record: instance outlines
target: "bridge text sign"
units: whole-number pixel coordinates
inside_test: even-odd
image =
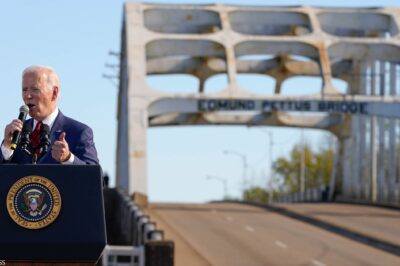
[[[198,111],[202,112],[225,111],[261,111],[263,112],[280,111],[309,112],[333,112],[338,113],[361,114],[368,114],[368,102],[320,100],[250,100],[242,99],[244,100],[222,99],[203,99],[198,101]]]

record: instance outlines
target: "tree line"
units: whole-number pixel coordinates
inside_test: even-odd
[[[300,191],[302,166],[304,169],[304,189],[315,188],[324,185],[328,186],[334,162],[334,153],[332,145],[325,145],[325,147],[316,152],[312,151],[311,147],[307,144],[298,144],[291,151],[289,158],[282,157],[278,158],[274,161],[272,166],[273,174],[270,178],[269,184],[264,188],[256,185],[244,190],[243,195],[243,200],[248,201],[253,201],[263,203],[268,203],[273,198],[281,195]]]

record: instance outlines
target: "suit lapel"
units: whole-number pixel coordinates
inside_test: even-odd
[[[50,137],[51,143],[55,143],[53,142],[56,141],[59,135],[63,130],[64,123],[64,117],[60,110],[51,129],[50,133]]]

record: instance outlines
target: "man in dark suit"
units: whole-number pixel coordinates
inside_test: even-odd
[[[44,164],[99,164],[97,153],[93,139],[93,133],[90,127],[84,124],[63,115],[59,110],[57,106],[57,102],[59,95],[59,79],[57,74],[52,68],[44,66],[31,66],[24,70],[22,79],[22,92],[23,100],[29,108],[29,115],[32,117],[24,123],[29,123],[33,128],[37,128],[44,124],[48,125],[50,129],[50,135],[51,147],[48,152],[41,157],[37,163]],[[0,159],[0,163],[31,163],[31,157],[22,151],[19,144],[14,151],[10,148],[14,131],[22,131],[23,124],[20,120],[16,119],[5,127],[4,134],[4,139],[1,146]]]

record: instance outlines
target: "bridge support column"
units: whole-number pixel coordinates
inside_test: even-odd
[[[378,173],[377,186],[378,190],[377,197],[373,202],[374,203],[377,201],[384,202],[386,198],[386,194],[385,169],[386,168],[385,161],[387,156],[387,152],[385,149],[385,119],[383,118],[378,118],[379,138],[379,146],[378,151],[380,151],[376,154],[378,157]]]
[[[354,132],[358,132],[358,130],[359,116],[354,116],[352,120],[352,133],[353,131],[352,138],[352,158],[351,162],[352,172],[351,178],[352,182],[352,190],[353,198],[357,199],[361,199],[361,194],[360,185],[358,181],[359,173],[359,142],[360,136]]]
[[[147,133],[148,125],[147,104],[147,100],[134,99],[126,96],[127,114],[121,115],[118,136],[118,153],[117,177],[118,175],[117,184],[120,188],[121,187],[131,195],[133,200],[139,205],[143,207],[147,206],[148,199],[147,198]]]
[[[376,133],[377,121],[377,116],[371,116],[369,120],[370,129],[369,140],[369,144],[370,148],[367,160],[368,160],[370,167],[369,165],[370,178],[368,183],[369,187],[369,197],[365,199],[372,202],[376,202],[378,193],[377,182],[377,158],[376,139],[377,131]],[[377,87],[376,89],[377,82],[377,78],[376,61],[372,61],[370,64],[370,95],[377,95]]]
[[[146,42],[141,34],[141,30],[144,26],[144,22],[143,13],[140,5],[125,5],[125,15],[123,23],[121,46],[120,83],[119,108],[118,112],[119,122],[118,134],[117,167],[117,185],[129,193],[137,204],[143,207],[147,206],[147,140],[148,118],[147,108],[154,92],[150,90],[146,82]]]
[[[396,162],[399,155],[396,147],[397,147],[398,143],[396,137],[396,125],[398,120],[391,118],[389,120],[389,178],[388,182],[389,188],[389,202],[399,202],[398,191],[399,193],[399,186],[396,182],[396,174],[399,174],[398,171]],[[390,86],[389,92],[391,96],[396,95],[397,81],[397,75],[396,71],[397,65],[395,64],[390,64],[390,74],[389,78]]]
[[[130,121],[134,121],[130,124],[129,147],[129,194],[132,195],[132,198],[139,206],[146,207],[148,202],[147,189],[147,131],[148,125],[147,112],[145,109],[141,110],[131,110],[131,117]]]
[[[343,180],[344,178],[344,161],[346,157],[346,139],[345,137],[341,137],[337,139],[336,146],[334,161],[331,177],[329,196],[330,201],[334,200],[336,196],[340,196],[343,197],[346,190],[342,187],[348,182]]]
[[[346,200],[347,199],[351,198],[352,194],[352,186],[353,186],[351,178],[351,153],[352,147],[350,138],[347,138],[343,140],[343,142],[344,148],[342,160],[343,170],[342,175],[343,180],[342,185],[343,196]]]

